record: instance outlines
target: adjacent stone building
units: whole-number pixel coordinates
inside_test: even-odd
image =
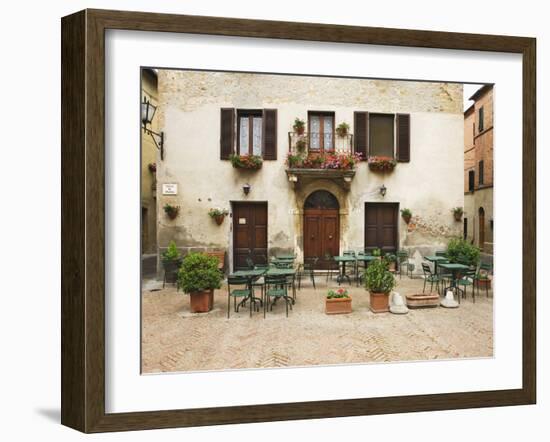
[[[231,271],[246,266],[246,257],[263,264],[271,256],[286,252],[296,254],[300,263],[307,256],[319,256],[319,267],[326,265],[326,258],[346,251],[377,247],[389,253],[405,248],[418,263],[422,255],[443,249],[450,237],[461,235],[461,222],[455,222],[451,208],[464,205],[463,177],[464,147],[463,93],[461,84],[179,70],[158,70],[158,125],[164,136],[165,155],[163,161],[157,156],[157,196],[159,209],[168,203],[180,208],[178,217],[171,219],[159,210],[157,224],[158,249],[161,253],[172,239],[183,252],[217,250],[226,250],[226,268]],[[208,213],[211,208],[226,209],[228,215],[220,225]],[[405,207],[413,212],[408,225],[399,214]],[[305,128],[303,135],[293,128],[296,119],[303,120]],[[353,165],[356,153],[363,157]],[[347,130],[342,130],[341,123],[347,123]]]
[[[485,85],[469,98],[474,102],[464,113],[464,196],[465,210],[463,224],[463,232],[464,238],[479,246],[484,253],[492,255],[493,251],[493,85]]]
[[[141,160],[141,222],[142,226],[141,233],[141,238],[142,254],[157,254],[157,197],[156,180],[157,150],[153,138],[146,133],[142,132]],[[157,73],[149,68],[142,71],[141,94],[141,102],[145,99],[149,101],[152,105],[157,106],[158,102],[157,91]],[[156,116],[148,127],[157,132],[158,120]]]

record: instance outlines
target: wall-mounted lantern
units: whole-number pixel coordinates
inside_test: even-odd
[[[147,127],[151,123],[156,111],[157,107],[150,103],[145,96],[141,105],[141,118],[144,132],[150,135],[154,142],[156,147],[160,152],[160,156],[162,161],[164,158],[164,133],[162,132],[158,133],[153,131]],[[159,139],[157,143],[157,138]]]
[[[243,185],[243,191],[245,195],[248,195],[249,194],[251,189],[251,185],[248,183],[247,183]]]
[[[384,197],[386,193],[387,189],[384,184],[379,188],[379,192],[382,197]]]

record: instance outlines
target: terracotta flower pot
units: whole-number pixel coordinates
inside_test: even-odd
[[[481,289],[491,289],[491,280],[489,279],[479,279],[481,280],[477,280],[476,283],[477,287]]]
[[[462,217],[462,213],[454,213],[455,222],[456,221],[461,221]]]
[[[295,133],[298,135],[303,135],[305,131],[305,127],[296,127],[298,128],[294,128]]]
[[[352,297],[346,298],[326,298],[325,310],[326,314],[343,314],[352,312]]]
[[[389,261],[388,270],[391,272],[395,272],[396,270],[396,263],[393,261],[391,261],[390,263]]]
[[[370,308],[372,312],[377,313],[389,312],[389,294],[385,293],[368,292],[370,293]]]
[[[205,290],[203,291],[190,293],[190,309],[192,313],[202,313],[209,312],[213,307],[213,290]]]
[[[226,215],[218,215],[214,216],[214,218],[217,224],[220,225],[223,223],[225,216]]]
[[[411,215],[402,215],[403,218],[406,223],[409,224],[411,219]]]

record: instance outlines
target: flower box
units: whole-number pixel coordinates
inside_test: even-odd
[[[342,170],[353,170],[359,160],[360,162],[361,154],[357,153],[323,153],[297,154],[288,153],[286,162],[287,166],[292,169],[319,169]]]
[[[261,168],[263,163],[262,157],[257,155],[231,155],[230,160],[234,168],[237,168],[251,170],[257,170]]]
[[[395,167],[397,163],[395,159],[390,157],[378,156],[372,156],[368,158],[368,165],[370,170],[378,172],[391,172]]]
[[[344,314],[352,312],[352,300],[351,296],[346,298],[338,298],[326,299],[325,310],[326,314]]]

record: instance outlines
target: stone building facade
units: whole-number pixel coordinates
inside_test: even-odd
[[[244,255],[260,263],[282,252],[296,253],[299,263],[305,256],[339,254],[343,251],[377,247],[389,252],[405,248],[418,263],[425,254],[444,248],[450,238],[461,234],[461,224],[454,220],[451,208],[464,205],[463,177],[464,149],[463,93],[461,84],[338,78],[179,70],[158,70],[158,123],[165,136],[165,161],[157,160],[157,190],[158,208],[167,203],[180,207],[179,216],[172,221],[160,209],[157,224],[158,249],[161,253],[172,239],[184,253],[191,251],[226,250],[227,269],[231,271],[244,266]],[[324,169],[292,166],[287,159],[289,152],[296,153],[301,148],[314,159],[327,154],[361,152],[364,160],[376,154],[398,160],[393,171],[372,171],[367,161],[358,161],[353,169]],[[231,153],[260,155],[264,159],[260,170],[249,170],[232,167]],[[305,146],[298,146],[293,124],[297,117],[305,122]],[[215,207],[228,210],[228,215],[220,225],[208,216],[209,210]],[[341,137],[334,131],[343,121],[349,125],[348,133]],[[412,211],[412,220],[407,224],[399,214],[405,207]],[[177,194],[164,194],[163,187],[177,185]]]
[[[465,207],[463,231],[464,237],[480,247],[484,253],[493,254],[493,124],[493,85],[484,85],[469,99],[475,101],[464,113],[464,199]]]

